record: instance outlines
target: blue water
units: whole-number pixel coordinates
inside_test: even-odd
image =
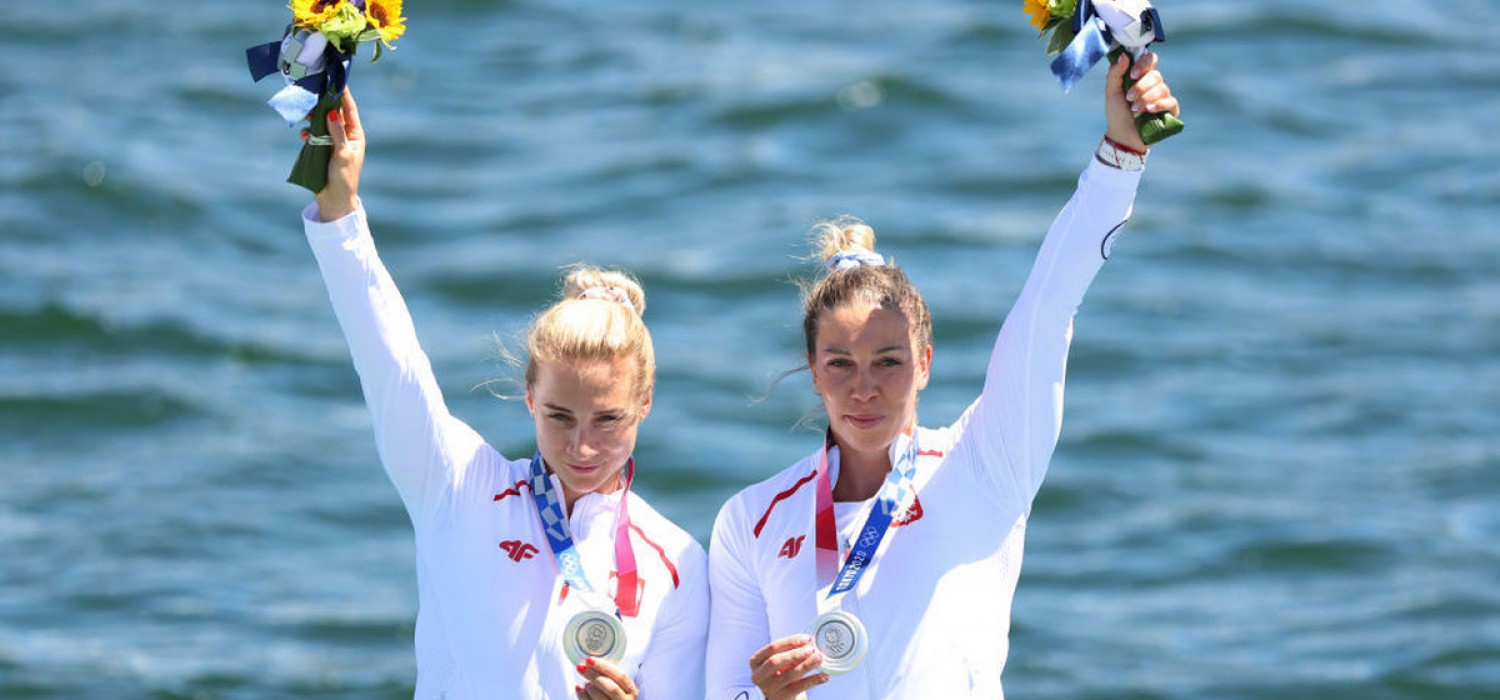
[[[1077,319],[1063,438],[1031,523],[1005,683],[1012,698],[1500,698],[1500,283],[1500,49],[1493,2],[1164,2],[1163,69],[1185,105],[1188,131],[1154,150],[1132,222]],[[0,17],[0,484],[0,699],[410,698],[415,585],[409,524],[377,461],[356,379],[297,220],[308,195],[283,181],[299,142],[263,102],[277,86],[249,82],[242,49],[277,37],[289,14],[281,3],[10,2]],[[362,191],[385,258],[406,294],[452,408],[508,454],[532,449],[523,408],[490,395],[509,372],[497,351],[550,299],[560,266],[582,259],[632,268],[645,280],[662,368],[654,411],[642,432],[640,491],[703,541],[723,499],[812,449],[817,433],[793,424],[818,405],[803,375],[771,387],[771,379],[798,364],[797,291],[808,224],[844,212],[864,217],[928,296],[937,321],[934,378],[921,403],[925,424],[951,421],[978,390],[988,348],[1041,237],[1102,132],[1101,73],[1060,94],[1017,1],[696,3],[512,0],[498,3],[408,2],[409,33],[380,64],[357,63],[353,78],[372,143]]]

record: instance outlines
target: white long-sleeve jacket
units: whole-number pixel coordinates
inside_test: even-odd
[[[914,503],[895,518],[868,571],[838,605],[861,619],[869,633],[869,649],[861,666],[807,693],[810,700],[1002,698],[1001,673],[1007,655],[1011,604],[1019,573],[1028,514],[1059,436],[1066,362],[1076,310],[1108,254],[1112,238],[1129,217],[1140,173],[1118,170],[1095,161],[1082,173],[1077,190],[1049,230],[1024,287],[1003,324],[990,359],[982,394],[950,427],[919,430]],[[749,656],[769,642],[808,630],[817,613],[814,515],[819,449],[789,468],[738,493],[719,511],[710,548],[712,603],[707,670],[709,700],[752,700],[763,697],[750,680]],[[874,500],[835,506],[840,536],[840,563],[873,504]],[[837,479],[838,449],[830,453],[831,478]]]
[[[574,593],[559,600],[563,585],[529,489],[529,459],[507,460],[447,409],[402,297],[377,254],[363,210],[324,224],[313,205],[303,212],[304,226],[350,349],[373,421],[379,456],[407,509],[414,527],[420,605],[416,626],[417,700],[493,700],[497,698],[571,698],[583,680],[564,653],[560,637],[570,617],[586,608],[583,597]],[[701,699],[708,599],[705,551],[690,535],[660,515],[636,494],[630,492],[631,539],[642,585],[639,615],[623,620],[629,647],[620,664],[650,700]],[[585,494],[575,503],[568,520],[589,581],[598,589],[612,591],[615,518],[622,494]]]

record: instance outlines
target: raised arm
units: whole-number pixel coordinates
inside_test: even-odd
[[[345,334],[373,422],[379,455],[417,527],[433,516],[443,494],[463,483],[465,469],[484,442],[473,430],[450,415],[417,336],[404,300],[378,255],[357,193],[365,150],[365,137],[355,102],[346,89],[341,109],[329,114],[332,155],[327,185],[303,214],[305,228],[339,322]]]
[[[1050,227],[1027,279],[996,340],[987,372],[983,393],[969,417],[968,436],[986,458],[973,462],[983,466],[985,478],[1014,483],[1016,488],[1001,490],[1024,498],[1023,509],[1028,507],[1040,486],[1060,433],[1067,356],[1072,335],[1072,322],[1086,292],[1108,255],[1114,237],[1129,218],[1146,149],[1131,115],[1137,111],[1180,113],[1177,102],[1156,67],[1156,55],[1144,54],[1131,71],[1137,82],[1127,93],[1122,84],[1129,62],[1123,56],[1106,77],[1106,139],[1079,179],[1078,188]],[[1130,156],[1138,151],[1142,159],[1134,163]]]

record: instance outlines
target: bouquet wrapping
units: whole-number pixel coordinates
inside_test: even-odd
[[[1132,62],[1146,51],[1151,43],[1167,40],[1159,14],[1148,0],[1024,0],[1025,10],[1042,36],[1048,36],[1047,56],[1056,56],[1050,66],[1066,93],[1098,62],[1107,55],[1113,63],[1122,53],[1130,56]],[[1182,131],[1185,124],[1174,115],[1163,113],[1142,113],[1135,118],[1144,143],[1153,144]],[[1126,76],[1126,89],[1134,82]]]
[[[284,29],[282,39],[246,49],[247,61],[253,80],[257,82],[274,73],[281,73],[286,85],[267,102],[292,126],[307,118],[309,134],[286,181],[316,193],[322,190],[326,183],[331,144],[326,121],[328,113],[340,107],[342,91],[347,84],[351,60],[362,42],[374,43],[372,63],[405,31],[401,0],[292,0],[290,6],[294,21]]]

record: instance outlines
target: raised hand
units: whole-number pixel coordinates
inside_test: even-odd
[[[328,123],[331,153],[327,184],[316,196],[319,212],[319,218],[323,221],[332,221],[352,213],[359,207],[358,192],[359,181],[365,154],[366,142],[356,103],[347,87],[343,91],[339,109],[328,112]]]
[[[1105,82],[1105,96],[1107,123],[1106,136],[1120,145],[1144,152],[1148,146],[1142,138],[1134,116],[1143,113],[1168,113],[1180,117],[1180,107],[1158,68],[1157,54],[1147,51],[1131,65],[1131,57],[1122,54],[1111,67]],[[1125,78],[1127,69],[1135,83],[1127,89]]]

